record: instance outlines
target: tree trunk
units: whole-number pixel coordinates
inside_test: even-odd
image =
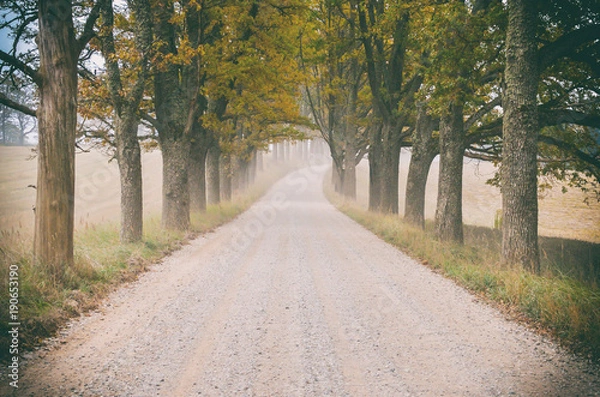
[[[273,146],[272,157],[273,160],[276,164],[279,160],[278,156],[278,142],[277,144],[276,142],[271,145]]]
[[[344,161],[343,188],[343,195],[347,198],[356,199],[356,177],[355,150],[352,148],[348,148],[344,153]]]
[[[256,162],[256,172],[262,172],[264,169],[264,153],[262,150],[259,150],[255,152],[256,158],[255,160]]]
[[[335,192],[340,194],[342,193],[343,179],[344,176],[343,173],[344,172],[338,164],[337,162],[332,159],[332,173],[331,178],[332,176],[331,182],[334,188]]]
[[[258,150],[254,149],[251,160],[249,172],[249,184],[251,185],[255,183],[258,170],[259,158],[261,158],[261,152]]]
[[[167,229],[184,230],[189,227],[190,221],[189,189],[187,168],[189,164],[190,146],[190,136],[186,133],[190,124],[189,120],[197,110],[197,106],[193,101],[196,97],[198,88],[195,78],[191,78],[193,67],[186,68],[173,62],[167,62],[164,66],[155,70],[154,78],[156,119],[159,127],[158,131],[159,141],[162,150],[163,168],[162,227]],[[157,52],[167,57],[177,53],[177,32],[174,25],[173,18],[176,13],[174,4],[166,0],[161,0],[156,3],[154,31],[156,36]]]
[[[536,164],[537,150],[538,120],[536,97],[538,84],[536,26],[536,2],[532,0],[508,0],[509,21],[507,33],[505,78],[506,86],[504,99],[503,138],[503,157],[501,169],[501,180],[503,203],[503,219],[502,228],[503,232],[502,255],[505,262],[512,265],[518,264],[537,274],[540,270],[538,237],[537,162]]]
[[[190,147],[189,141],[185,136],[178,139],[161,139],[161,145],[163,162],[162,227],[166,229],[179,230],[185,230],[189,228],[190,222],[189,188],[188,181],[188,171]]]
[[[137,139],[138,125],[138,121],[137,116],[131,115],[122,120],[117,114],[116,119],[116,136],[117,158],[119,166],[121,194],[121,221],[120,238],[122,242],[127,243],[139,241],[143,238],[143,201],[142,178],[141,153],[139,143]]]
[[[383,125],[383,165],[382,174],[381,197],[381,212],[388,214],[397,214],[399,202],[399,162],[401,145],[399,140],[395,136],[394,126],[390,124]]]
[[[37,190],[34,247],[34,254],[37,260],[48,268],[55,277],[60,278],[64,273],[65,267],[73,264],[74,193],[75,163],[75,145],[77,110],[77,57],[71,7],[71,2],[66,0],[40,0],[39,5],[39,27],[38,42],[40,58],[40,73],[44,79],[40,89],[40,103],[38,109],[39,133]]]
[[[138,69],[137,76],[134,83],[128,91],[124,90],[121,77],[121,67],[116,57],[117,52],[113,33],[114,25],[113,1],[107,0],[100,9],[100,14],[103,25],[99,36],[107,73],[107,84],[115,117],[115,143],[120,175],[121,199],[121,223],[120,238],[123,243],[135,242],[141,240],[143,235],[143,203],[141,157],[141,152],[138,140],[139,108],[143,95],[149,69],[149,50],[152,40],[152,34],[150,24],[152,19],[149,7],[149,3],[145,0],[138,0],[131,2],[136,21],[135,30],[135,46],[140,55],[140,60],[134,69]]]
[[[381,195],[382,189],[383,168],[382,159],[383,148],[382,145],[380,131],[381,133],[381,129],[378,125],[375,132],[371,138],[371,140],[368,157],[369,163],[369,211],[377,212],[381,211],[382,199]]]
[[[244,158],[235,157],[233,162],[235,171],[233,174],[233,180],[235,180],[233,191],[244,191],[247,187],[249,183],[249,179],[250,167],[251,159],[247,160]]]
[[[208,204],[214,205],[220,203],[220,189],[221,191],[220,182],[220,150],[218,146],[212,146],[208,151],[207,156],[207,160],[206,164],[207,170],[207,198]]]
[[[438,239],[442,241],[451,241],[459,244],[463,244],[462,203],[462,179],[465,136],[463,122],[463,109],[462,104],[459,105],[452,103],[448,112],[443,115],[440,125],[440,165],[437,204],[435,222]]]
[[[191,146],[188,172],[190,195],[190,207],[192,211],[206,211],[206,167],[207,149],[197,140],[193,140]]]
[[[230,201],[232,196],[232,167],[233,163],[232,162],[231,155],[226,154],[221,157],[221,193],[221,200],[226,201]]]
[[[432,117],[426,114],[426,108],[423,106],[419,108],[413,139],[412,153],[408,172],[405,199],[405,212],[404,217],[406,221],[422,228],[425,226],[425,199],[427,179],[431,164],[437,154],[438,149],[432,135],[435,128],[435,123]]]

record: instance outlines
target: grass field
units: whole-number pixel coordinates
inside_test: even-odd
[[[108,221],[115,221],[119,219],[120,192],[117,160],[111,161],[107,154],[95,150],[88,153],[80,153],[76,155],[75,220],[75,227],[79,228]],[[31,147],[12,147],[0,146],[0,230],[30,234],[33,229],[34,219],[35,189],[30,186],[35,186],[37,174],[37,163]],[[162,162],[160,152],[156,151],[143,154],[143,164],[144,213],[148,215],[155,213],[161,209]]]
[[[97,151],[78,154],[76,158],[76,228],[119,219],[119,181],[117,164],[106,155]],[[0,231],[18,231],[27,235],[32,231],[34,218],[32,209],[35,203],[35,190],[27,186],[36,184],[36,160],[31,158],[31,147],[0,147]],[[539,231],[541,236],[556,237],[600,243],[600,204],[590,195],[588,204],[584,203],[585,194],[572,188],[565,194],[558,187],[540,194],[540,220]],[[492,227],[496,211],[501,208],[501,197],[499,189],[484,183],[496,173],[496,168],[490,163],[466,160],[464,173],[463,210],[465,225]],[[162,168],[160,151],[143,154],[144,210],[146,214],[154,214],[161,209],[161,194]],[[426,218],[430,219],[434,217],[437,192],[437,177],[439,163],[435,161],[429,174],[426,198]],[[357,168],[358,202],[365,207],[368,201],[368,163],[364,160]],[[400,214],[404,209],[404,194],[410,156],[409,151],[403,151],[401,156],[400,175]]]
[[[560,185],[550,190],[545,191],[540,194],[539,207],[539,232],[541,236],[565,238],[600,243],[600,204],[592,194],[586,194],[576,189],[568,189],[568,193],[562,193]],[[495,214],[502,206],[501,194],[498,188],[486,184],[487,180],[493,177],[497,169],[492,163],[465,159],[463,177],[463,220],[466,225],[493,227]],[[426,196],[425,215],[427,219],[434,219],[437,193],[437,181],[439,170],[439,163],[436,158],[432,165],[428,178]],[[364,159],[357,168],[357,200],[359,204],[366,208],[368,204],[368,162]],[[400,214],[404,213],[404,197],[411,152],[407,150],[402,150],[400,165],[399,194],[400,200],[399,204]],[[583,202],[587,197],[589,204]]]

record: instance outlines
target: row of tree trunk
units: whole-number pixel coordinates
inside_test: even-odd
[[[535,1],[527,0],[510,0],[509,5],[509,25],[507,33],[507,58],[504,77],[506,82],[506,89],[504,93],[503,156],[501,172],[504,217],[502,256],[508,264],[519,264],[534,272],[539,272],[537,192],[537,149],[538,121],[536,96],[539,77],[535,25],[530,22],[536,19]],[[424,106],[417,109],[417,117],[411,140],[412,154],[407,184],[405,219],[423,228],[424,220],[425,187],[430,166],[436,155],[440,154],[440,168],[435,225],[437,235],[440,240],[463,244],[462,203],[462,176],[464,152],[467,146],[463,102],[459,99],[450,103],[439,119],[435,120],[428,116]],[[371,133],[369,152],[370,180],[369,193],[369,209],[386,213],[398,213],[398,163],[403,140],[402,132],[404,127],[401,117],[388,117],[394,112],[386,112],[385,102],[378,99],[379,83],[384,79],[377,79],[376,71],[386,68],[382,66],[368,68],[375,109],[382,121]],[[376,64],[375,57],[368,57],[373,48],[371,41],[364,40],[368,62]],[[406,97],[393,102],[394,107],[403,101],[405,106],[408,102]],[[405,89],[405,95],[413,95],[414,91]],[[439,138],[432,134],[435,129],[439,129]]]

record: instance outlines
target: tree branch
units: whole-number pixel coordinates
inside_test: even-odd
[[[543,127],[553,126],[563,124],[573,124],[596,128],[600,128],[600,116],[598,115],[588,114],[572,110],[562,109],[540,109],[539,118],[540,128]]]
[[[596,40],[600,37],[600,25],[590,25],[565,34],[555,41],[546,45],[540,49],[538,57],[539,61],[539,71],[541,72],[551,65],[558,59],[576,53],[577,48],[584,43]]]
[[[7,97],[6,95],[0,92],[0,104],[2,104],[10,108],[18,111],[33,117],[37,117],[37,115],[36,110],[34,110],[25,105],[16,102]]]
[[[486,138],[499,137],[502,137],[503,118],[499,118],[486,125],[482,126],[478,128],[472,133],[467,135],[465,141],[466,146],[469,146],[473,144],[481,141]]]
[[[161,131],[161,125],[159,121],[148,114],[146,113],[142,113],[140,116],[142,120],[143,120],[147,122],[153,127],[157,130]]]
[[[77,54],[81,53],[89,41],[95,36],[94,27],[95,24],[100,15],[100,10],[106,2],[106,0],[97,0],[90,12],[84,26],[84,29],[81,35],[77,40]]]
[[[473,126],[473,124],[479,120],[486,114],[492,110],[497,106],[501,106],[502,100],[500,96],[499,96],[494,99],[483,106],[466,120],[464,126],[464,130],[467,131]]]
[[[22,72],[33,80],[33,82],[39,86],[42,84],[42,77],[40,73],[15,57],[15,56],[9,54],[1,50],[0,51],[0,60],[1,60],[14,67]]]
[[[600,159],[596,157],[582,151],[574,145],[563,141],[553,137],[547,136],[539,133],[538,141],[554,146],[560,149],[568,152],[572,154],[582,161],[595,167],[600,170]]]

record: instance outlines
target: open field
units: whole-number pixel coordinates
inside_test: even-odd
[[[111,161],[108,155],[96,151],[78,154],[76,158],[76,179],[75,218],[76,228],[108,221],[119,221],[119,175],[116,161]],[[36,162],[29,147],[0,147],[0,230],[17,231],[29,235],[33,229],[34,215],[32,209],[35,203],[35,190],[27,186],[36,184]],[[543,192],[540,196],[540,236],[557,237],[600,243],[600,203],[590,196],[589,204],[584,203],[585,194],[573,188],[563,194],[558,186],[552,190]],[[498,188],[487,185],[486,181],[494,175],[496,169],[492,164],[466,159],[464,174],[463,211],[465,224],[476,226],[493,227],[495,212],[501,208],[501,196]],[[157,213],[161,207],[162,166],[160,151],[143,154],[144,200],[144,210],[147,215]],[[432,165],[428,180],[425,214],[427,219],[433,219],[436,205],[438,164],[437,159]],[[368,165],[366,159],[357,167],[358,201],[365,206],[368,201]],[[400,175],[400,214],[404,211],[404,194],[410,156],[409,151],[403,151],[401,156]]]
[[[119,220],[120,191],[118,166],[116,160],[111,162],[108,155],[95,150],[88,153],[80,153],[76,155],[75,220],[75,227],[79,228],[87,225]],[[34,221],[35,190],[28,185],[36,185],[36,159],[32,158],[32,147],[10,147],[0,146],[0,230],[18,231],[29,235],[33,229]],[[162,164],[160,152],[156,151],[143,154],[144,213],[149,215],[160,211],[161,201]]]
[[[600,243],[600,204],[590,193],[589,198],[589,204],[584,203],[587,194],[572,188],[564,195],[558,185],[554,189],[540,193],[539,232],[541,236],[556,237]],[[494,176],[496,169],[493,164],[469,159],[465,159],[463,178],[463,219],[465,224],[476,226],[493,227],[496,211],[501,209],[502,205],[501,196],[499,188],[487,185],[486,181]],[[437,192],[437,181],[439,170],[439,163],[436,157],[429,173],[426,195],[425,215],[427,219],[433,219],[435,215]],[[358,202],[366,207],[368,203],[368,162],[364,159],[357,168],[357,174]],[[399,192],[400,199],[399,208],[400,214],[404,214],[404,196],[411,152],[403,150],[401,155]]]

